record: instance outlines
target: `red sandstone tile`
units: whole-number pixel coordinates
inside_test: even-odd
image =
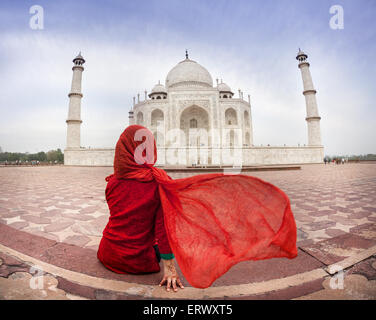
[[[65,209],[76,210],[80,210],[81,208],[77,206],[69,205],[54,204],[54,206],[60,209]]]
[[[327,216],[325,215],[331,216],[336,214],[337,212],[333,210],[319,210],[317,211],[311,212],[308,214],[316,217]]]
[[[301,214],[299,215],[295,215],[295,219],[299,221],[306,222],[314,222],[314,218],[310,217],[309,214]]]
[[[376,224],[374,223],[367,223],[365,224],[359,225],[354,227],[350,229],[350,232],[371,240],[376,240]]]
[[[257,261],[248,261],[242,262],[234,266],[224,275],[215,281],[212,286],[217,286],[265,281],[290,276],[295,274],[313,270],[322,266],[323,264],[298,248],[298,255],[295,259],[279,258]]]
[[[2,252],[0,252],[0,259],[2,260],[3,264],[5,264],[9,266],[21,266],[25,264],[20,260],[4,253]]]
[[[305,210],[310,211],[316,211],[317,209],[316,207],[307,205],[305,204],[297,204],[297,208],[298,207]]]
[[[97,207],[95,206],[89,206],[91,207],[87,207],[80,210],[81,215],[82,214],[93,213],[96,211],[97,211]]]
[[[96,245],[85,246],[86,249],[90,249],[95,251],[96,253],[98,251],[99,245],[100,244]]]
[[[11,248],[18,251],[36,258],[39,258],[41,254],[45,252],[46,249],[56,244],[56,241],[50,240],[45,238],[30,234],[30,233],[15,229],[11,227],[6,225],[0,224],[0,244]]]
[[[376,241],[374,240],[366,239],[355,234],[346,233],[342,235],[328,239],[320,241],[315,244],[306,246],[303,246],[300,248],[325,264],[328,265],[338,262],[346,258],[352,253],[359,251],[354,249],[366,249],[372,246],[376,245]]]
[[[44,232],[40,230],[32,230],[34,231],[29,230],[27,231],[34,235],[35,235],[51,240],[58,242],[60,242],[60,240],[58,236],[52,233],[50,233]]]
[[[79,214],[69,213],[62,213],[61,216],[67,218],[80,221],[89,221],[95,219],[94,217],[89,215],[78,213]]]
[[[324,220],[323,221],[315,222],[309,224],[308,226],[311,231],[315,231],[330,228],[328,227],[332,227],[336,225],[336,221]]]
[[[46,217],[44,218],[59,216],[62,212],[62,210],[60,209],[51,209],[53,210],[48,210],[43,212],[43,213],[40,214],[41,217]]]
[[[71,294],[76,295],[90,299],[95,299],[95,289],[91,287],[85,286],[80,285],[69,281],[59,276],[55,278],[59,281],[58,282],[57,288],[58,288],[65,291],[66,292]]]
[[[373,263],[375,263],[376,259],[375,257],[372,257],[360,262],[357,264],[353,266],[348,270],[347,270],[346,274],[360,274],[364,276],[369,280],[376,280],[376,270],[372,266]]]
[[[18,222],[14,222],[8,225],[11,227],[17,229],[22,229],[28,226],[29,224],[28,222],[24,221],[16,221]]]
[[[368,211],[369,212],[365,211],[361,211],[359,212],[353,213],[347,217],[350,219],[360,219],[370,216],[372,213]]]
[[[105,227],[109,220],[109,216],[105,215],[107,216],[101,216],[97,218],[90,222],[91,225],[102,228],[103,229]]]
[[[44,231],[47,232],[58,232],[63,230],[69,227],[74,224],[74,221],[72,220],[73,221],[55,222],[53,223],[44,227]]]
[[[330,228],[325,230],[325,233],[332,237],[334,237],[348,233],[340,229],[336,228]]]
[[[83,247],[84,246],[92,240],[88,237],[84,235],[73,235],[75,236],[70,236],[64,239],[64,242],[67,243],[72,244],[74,245]]]
[[[51,222],[51,220],[47,218],[35,216],[33,215],[24,215],[23,214],[22,219],[33,223],[40,224],[50,224]]]
[[[2,216],[8,213],[9,213],[9,209],[8,209],[4,207],[0,207],[0,216]]]
[[[143,275],[119,274],[113,272],[105,268],[97,258],[97,252],[93,250],[80,247],[64,243],[59,243],[54,246],[49,248],[40,257],[41,260],[63,268],[77,272],[108,279],[112,279],[138,283],[149,284],[151,285],[159,282],[161,278],[160,273],[156,273]]]
[[[314,241],[311,239],[307,239],[305,240],[297,241],[297,247],[299,247],[299,248],[313,244],[314,244]]]
[[[318,279],[313,281],[307,282],[297,286],[289,287],[285,289],[278,290],[267,292],[269,293],[255,295],[245,296],[229,297],[225,297],[224,300],[288,300],[296,298],[310,294],[323,289],[322,282],[323,284],[324,279]]]
[[[27,265],[19,266],[8,266],[4,264],[0,265],[0,277],[3,277],[7,278],[12,274],[16,272],[29,272],[30,267],[26,266]]]
[[[348,225],[352,226],[356,225],[356,222],[355,222],[348,218],[339,216],[330,216],[329,219],[339,223],[343,225]]]

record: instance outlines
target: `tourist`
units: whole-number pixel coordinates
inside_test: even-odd
[[[164,170],[154,167],[157,157],[157,151],[155,141],[151,131],[139,125],[130,125],[121,135],[116,145],[114,163],[114,173],[106,178],[107,184],[105,193],[110,212],[109,220],[104,230],[97,254],[98,258],[106,267],[114,272],[140,274],[160,271],[159,256],[162,260],[164,274],[160,285],[167,284],[167,290],[184,288],[175,268],[175,257],[186,280],[194,287],[203,288],[209,287],[215,280],[229,270],[236,263],[247,260],[258,260],[279,257],[295,258],[297,254],[296,240],[297,236],[296,226],[287,195],[273,185],[258,178],[244,175],[220,174],[203,174],[176,180],[171,179]]]

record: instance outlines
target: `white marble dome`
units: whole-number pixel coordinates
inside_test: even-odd
[[[153,88],[151,92],[154,93],[167,93],[165,86],[159,83],[157,84],[153,87]]]
[[[231,89],[227,84],[223,83],[219,83],[217,87],[217,89],[221,92],[231,92]]]
[[[179,63],[173,68],[169,72],[166,78],[166,86],[167,88],[183,86],[194,86],[213,87],[213,81],[211,76],[209,72],[202,66],[196,62],[187,58]]]

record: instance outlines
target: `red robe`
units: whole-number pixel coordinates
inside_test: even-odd
[[[100,243],[97,255],[99,260],[109,269],[118,273],[142,273],[157,272],[161,270],[153,246],[157,238],[159,250],[162,255],[172,253],[165,230],[162,210],[158,190],[158,185],[155,181],[145,182],[140,182],[136,180],[131,180],[117,179],[114,175],[109,179],[106,189],[106,198],[110,211],[110,216],[109,221],[103,232],[103,237]]]
[[[258,260],[279,257],[295,258],[297,254],[296,240],[297,236],[296,225],[287,195],[277,187],[258,178],[244,175],[210,174],[197,175],[188,178],[173,180],[164,171],[153,166],[157,158],[157,152],[154,137],[148,129],[138,125],[130,125],[121,135],[116,146],[114,164],[114,175],[119,179],[130,179],[137,180],[141,186],[146,186],[145,182],[157,184],[159,194],[168,241],[185,278],[193,287],[206,288],[238,262],[248,260]],[[121,242],[114,248],[107,246],[110,252],[100,248],[100,257],[106,256],[107,262],[121,270],[125,268],[145,272],[153,269],[155,264],[143,259],[138,260],[132,255],[133,260],[112,258],[112,255],[118,257],[132,246],[126,243],[133,238],[133,231],[120,228],[114,229],[113,237],[119,241],[127,234],[126,241]],[[125,199],[120,192],[109,205],[125,215],[137,208],[148,207],[153,202],[149,196],[144,198],[147,187],[142,187]],[[143,212],[139,219],[135,218],[128,226],[141,234],[150,233],[145,239],[152,239],[150,224],[142,222]],[[144,244],[137,242],[145,251],[146,256],[150,258],[152,250],[149,242]],[[123,262],[125,267],[120,266]]]

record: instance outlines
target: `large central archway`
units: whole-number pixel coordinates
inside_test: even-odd
[[[180,119],[180,128],[184,138],[182,145],[187,147],[187,165],[201,165],[211,163],[211,157],[209,154],[210,138],[209,133],[210,125],[208,112],[203,108],[196,105],[192,105],[184,110],[181,114]]]
[[[184,132],[185,140],[185,146],[209,146],[209,116],[206,110],[196,105],[192,105],[184,110],[181,114],[180,119],[180,129]]]

